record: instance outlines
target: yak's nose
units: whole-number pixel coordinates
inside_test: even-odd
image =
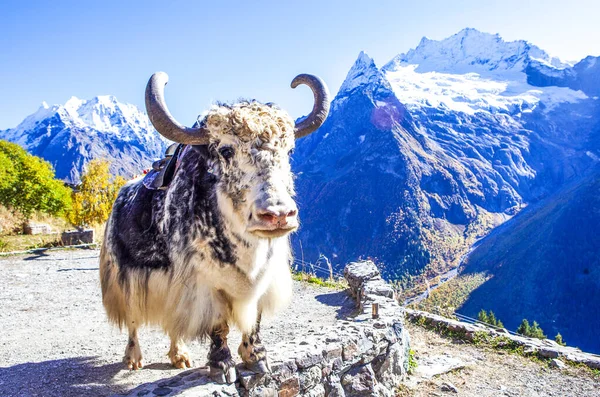
[[[276,228],[280,228],[285,227],[291,224],[296,225],[297,210],[296,208],[276,207],[269,207],[267,208],[257,210],[257,217],[261,222],[265,224]]]

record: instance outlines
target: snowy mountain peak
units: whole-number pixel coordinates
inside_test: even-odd
[[[111,166],[112,173],[131,176],[148,166],[152,160],[161,156],[166,146],[166,140],[155,131],[145,113],[133,105],[121,103],[114,96],[107,95],[85,100],[73,96],[62,105],[49,105],[44,101],[37,111],[29,116],[15,128],[0,131],[0,138],[17,143],[33,154],[43,157],[54,166],[58,177],[73,183],[77,182],[86,163],[95,158],[109,158],[115,160]]]
[[[349,71],[345,80],[339,90],[338,96],[347,96],[356,88],[363,85],[385,81],[385,77],[377,67],[373,59],[367,55],[363,50],[359,54],[357,59]]]
[[[15,128],[6,130],[2,134],[3,138],[28,147],[35,139],[33,132],[38,126],[53,118],[68,127],[75,127],[82,130],[88,130],[94,133],[103,133],[112,134],[126,141],[134,140],[142,142],[154,141],[157,135],[146,114],[134,105],[121,103],[112,95],[94,97],[89,100],[84,100],[74,96],[67,100],[64,105],[54,105],[50,106],[44,101],[38,110],[26,118]]]
[[[531,60],[559,69],[571,66],[557,58],[551,56],[536,46],[524,40],[510,41],[504,41],[499,34],[493,34],[482,32],[472,28],[466,28],[443,40],[432,40],[424,37],[416,48],[395,57],[392,61],[385,65],[384,70],[394,70],[402,64],[409,64],[418,65],[417,72],[428,72],[432,71],[461,74],[471,72],[501,72],[510,71],[521,72]]]

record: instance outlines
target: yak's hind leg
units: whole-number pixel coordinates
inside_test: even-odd
[[[263,373],[270,372],[267,360],[267,352],[261,341],[260,334],[260,325],[261,317],[259,313],[255,327],[251,333],[244,333],[242,336],[242,342],[238,349],[238,353],[241,357],[247,369],[257,373]]]
[[[129,326],[129,337],[124,357],[124,361],[128,368],[128,369],[133,370],[141,369],[143,367],[142,362],[142,355],[137,334],[137,327]]]
[[[168,355],[173,366],[180,369],[189,368],[191,367],[188,349],[182,339],[174,335],[170,334],[171,344],[170,349]]]
[[[210,350],[208,356],[208,363],[210,367],[211,376],[212,376],[222,383],[232,383],[236,381],[235,370],[235,364],[231,355],[231,352],[227,344],[227,338],[229,331],[228,324],[224,323],[215,327],[210,334],[211,344]]]

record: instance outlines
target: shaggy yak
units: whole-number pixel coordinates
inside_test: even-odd
[[[238,352],[246,367],[261,372],[268,371],[266,352],[259,334],[261,316],[283,308],[290,300],[292,289],[290,266],[291,254],[288,235],[298,228],[297,207],[293,199],[294,186],[289,157],[297,139],[313,132],[324,122],[329,110],[329,94],[321,79],[311,75],[299,75],[291,82],[292,89],[303,83],[311,88],[315,99],[313,110],[307,118],[296,124],[288,114],[271,103],[263,104],[253,100],[227,105],[217,104],[191,128],[182,126],[170,114],[164,100],[164,89],[169,77],[160,71],[152,76],[146,88],[146,107],[150,120],[158,132],[168,139],[183,144],[171,182],[166,189],[148,189],[140,179],[125,185],[119,193],[108,221],[100,259],[100,275],[103,303],[110,321],[130,331],[123,361],[129,369],[142,368],[142,356],[137,331],[142,324],[158,324],[169,335],[171,343],[168,355],[172,364],[178,368],[190,367],[190,357],[183,341],[208,336],[211,341],[208,363],[214,374],[231,374],[234,363],[227,341],[230,326],[235,326],[244,334]]]

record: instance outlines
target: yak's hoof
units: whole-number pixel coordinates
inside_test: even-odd
[[[129,370],[135,370],[142,369],[143,366],[142,361],[142,353],[139,344],[136,340],[130,338],[126,348],[123,360],[125,364]]]
[[[126,357],[124,360],[128,369],[131,370],[135,370],[142,369],[143,367],[142,361],[141,358],[139,360],[135,360],[129,357]]]
[[[228,360],[228,362],[210,363],[210,375],[213,380],[218,383],[223,384],[230,384],[235,382],[237,378],[236,373],[236,369],[233,360]]]
[[[171,362],[174,367],[180,369],[191,368],[191,364],[188,353],[181,353],[183,354],[178,354],[170,357]]]
[[[255,373],[259,374],[270,373],[271,371],[267,361],[266,358],[260,360],[253,363],[244,363],[244,366],[249,370]]]

